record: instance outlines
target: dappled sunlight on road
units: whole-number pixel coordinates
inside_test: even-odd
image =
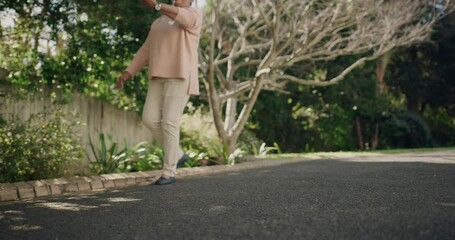
[[[126,198],[120,197],[116,197],[118,198],[108,198],[107,201],[114,202],[129,202],[140,201],[141,199]]]
[[[25,213],[24,212],[15,210],[10,210],[0,213],[0,221],[5,221],[9,223],[9,226],[10,230],[15,231],[27,231],[40,230],[44,228],[42,226],[28,224],[24,221],[28,220],[24,217]]]
[[[108,207],[113,205],[110,203],[134,202],[143,200],[142,199],[134,198],[121,197],[117,197],[103,198],[94,194],[81,194],[81,195],[64,198],[65,202],[64,201],[58,201],[54,202],[53,199],[41,200],[32,201],[35,207],[42,207],[56,210],[73,211],[79,211],[88,210],[101,207]],[[92,199],[100,202],[93,202],[93,205],[86,205],[67,201],[81,200],[85,199]],[[114,190],[110,193],[122,193],[122,190]],[[60,199],[61,200],[61,198],[56,198],[57,200]]]
[[[57,210],[76,211],[87,210],[91,209],[98,208],[98,206],[91,206],[79,204],[62,202],[46,202],[44,203],[38,203],[34,206],[43,207],[45,207],[51,209]]]
[[[443,207],[455,208],[455,202],[436,202],[435,205]]]
[[[113,190],[111,191],[103,191],[103,193],[118,194],[123,195],[118,197],[104,197],[101,192],[94,194],[82,194],[75,196],[62,196],[54,197],[23,201],[24,202],[12,202],[7,204],[27,204],[25,211],[14,210],[0,211],[0,225],[7,226],[10,231],[19,232],[43,230],[45,228],[38,224],[32,223],[28,220],[28,216],[40,214],[40,209],[44,209],[60,211],[74,212],[89,211],[95,209],[113,207],[121,203],[125,203],[142,201],[144,199],[136,198],[124,197],[129,194],[121,190]]]

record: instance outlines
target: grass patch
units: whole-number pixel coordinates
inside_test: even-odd
[[[455,150],[455,147],[439,147],[437,148],[424,148],[406,149],[394,149],[384,150],[380,150],[370,151],[373,152],[388,154],[405,153],[424,152],[430,152],[447,151],[451,151]]]
[[[342,152],[344,151],[336,152],[326,152],[304,153],[294,153],[274,154],[270,154],[260,157],[256,157],[259,159],[271,159],[294,158],[301,158],[316,159],[320,158],[331,159],[344,158],[360,156],[377,156],[385,154],[413,153],[420,152],[427,152],[450,151],[454,151],[455,147],[443,147],[439,148],[428,148],[406,149],[394,149],[386,150],[364,151],[356,151]]]

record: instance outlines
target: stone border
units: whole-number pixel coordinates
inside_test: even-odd
[[[138,185],[144,185],[151,184],[157,180],[161,174],[160,170],[126,173],[103,174],[96,176],[89,176],[39,180],[23,182],[9,183],[0,183],[0,202],[5,201],[10,201],[32,199],[39,197],[92,192]],[[271,167],[300,162],[322,159],[353,161],[378,161],[385,162],[392,161],[415,162],[425,162],[455,164],[455,150],[450,151],[432,152],[422,152],[398,154],[389,154],[385,155],[371,154],[349,155],[331,156],[326,154],[322,154],[305,157],[293,158],[267,159],[258,159],[253,157],[244,162],[233,165],[220,165],[178,169],[176,178],[180,179],[193,176],[198,176],[231,172],[253,169]],[[435,156],[442,159],[435,160]]]
[[[66,194],[71,194],[84,193],[96,191],[100,191],[110,189],[123,188],[131,186],[151,184],[159,178],[161,174],[160,170],[151,171],[124,173],[102,174],[98,176],[87,176],[67,178],[47,179],[22,182],[8,183],[0,183],[0,202],[5,201],[27,200],[47,196],[56,196]],[[281,165],[309,159],[282,159],[280,160],[255,160],[233,165],[220,165],[178,169],[176,178],[180,179],[192,176],[196,176],[223,173],[230,172]]]

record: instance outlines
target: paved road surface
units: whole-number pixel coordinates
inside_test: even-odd
[[[83,195],[38,199],[28,202],[0,202],[0,239],[165,239],[455,239],[455,164],[424,162],[383,162],[324,160],[313,160],[271,168],[250,170],[233,173],[194,177],[178,180],[175,184],[167,186],[148,185]]]

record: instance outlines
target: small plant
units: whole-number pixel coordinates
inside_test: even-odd
[[[233,153],[229,154],[228,151],[227,145],[223,144],[222,143],[221,147],[217,144],[212,144],[209,146],[211,146],[210,150],[215,153],[210,159],[209,161],[210,161],[215,164],[233,165],[241,159],[239,158],[243,157],[244,150],[240,149],[241,148],[236,148]]]
[[[233,153],[230,154],[226,160],[225,158],[225,165],[233,165],[240,160],[241,157],[243,157],[243,150],[241,150],[240,148],[236,148]]]
[[[281,150],[276,142],[273,147],[267,147],[265,142],[264,142],[260,145],[259,149],[255,148],[253,148],[254,154],[256,156],[264,156],[268,154],[273,151],[274,151],[279,154],[281,154]]]
[[[161,169],[163,166],[164,154],[163,149],[155,146],[151,146],[146,142],[139,143],[130,150],[127,150],[126,155],[127,155],[126,160],[121,168],[125,171],[132,172],[143,171],[147,171],[157,169]]]
[[[82,147],[77,138],[73,133],[73,129],[80,123],[76,122],[65,121],[65,117],[68,113],[57,106],[44,110],[43,112],[31,115],[24,123],[16,115],[4,120],[0,127],[0,182],[12,182],[51,178],[59,177],[65,175],[64,163],[67,163],[79,160],[83,155]]]
[[[208,164],[209,158],[208,154],[204,152],[200,152],[199,155],[197,152],[193,151],[189,151],[187,155],[188,155],[188,160],[185,162],[184,167],[193,167],[204,166]]]
[[[107,144],[104,132],[99,135],[99,140],[100,148],[98,149],[94,149],[96,148],[90,137],[89,142],[92,153],[94,157],[94,161],[87,155],[88,159],[90,160],[91,164],[92,171],[96,174],[104,174],[109,173],[120,172],[120,168],[125,162],[127,160],[126,155],[127,148],[126,147],[118,152],[117,147],[117,142],[113,141],[112,137],[108,134],[109,147]]]

